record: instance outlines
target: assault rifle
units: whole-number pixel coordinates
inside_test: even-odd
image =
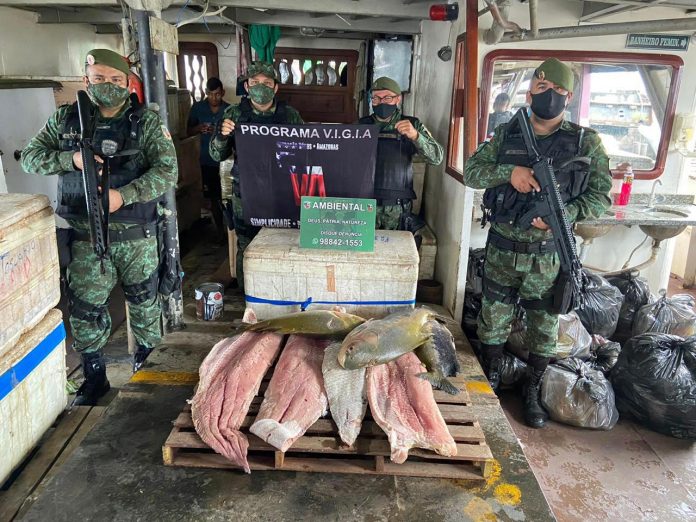
[[[85,193],[87,212],[90,228],[90,237],[92,246],[96,255],[102,264],[102,274],[104,270],[104,259],[108,256],[109,246],[109,233],[108,229],[109,215],[109,171],[108,164],[103,167],[100,174],[95,158],[93,138],[95,127],[94,109],[88,95],[83,89],[77,93],[77,104],[80,127],[80,137],[77,141],[82,159],[82,176]]]
[[[531,194],[531,209],[518,219],[517,224],[524,228],[528,228],[534,218],[539,217],[550,227],[560,262],[560,272],[554,289],[552,311],[563,314],[584,306],[586,278],[582,270],[582,266],[577,254],[575,240],[558,187],[552,164],[549,158],[541,154],[525,109],[521,108],[513,118],[519,126],[530,161],[534,176],[540,185],[541,190]],[[578,157],[570,161],[588,162],[588,158]]]

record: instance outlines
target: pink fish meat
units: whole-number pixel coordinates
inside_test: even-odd
[[[195,429],[203,441],[220,454],[250,473],[247,457],[248,442],[247,437],[238,430],[247,414],[252,401],[256,395],[265,374],[279,353],[283,337],[276,334],[260,334],[246,331],[240,335],[223,340],[216,344],[201,365],[199,371],[200,379],[196,393],[191,401],[191,411]]]
[[[249,431],[284,453],[294,442],[304,434],[306,430],[328,411],[328,401],[323,382],[322,367],[324,352],[330,341],[293,335],[288,340],[275,368],[257,417]]]
[[[434,398],[431,384],[416,376],[426,371],[414,352],[409,352],[390,362],[368,368],[368,399],[373,418],[388,436],[391,448],[391,460],[396,463],[402,463],[406,461],[410,449],[414,447],[432,450],[443,456],[456,456],[457,446],[447,427]]]

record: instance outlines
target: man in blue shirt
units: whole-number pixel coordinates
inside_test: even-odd
[[[209,143],[215,129],[215,125],[220,123],[225,109],[229,104],[223,100],[225,92],[221,81],[215,77],[210,77],[206,85],[206,98],[193,104],[189,115],[187,127],[189,135],[200,135],[200,159],[204,196],[211,200],[211,209],[220,240],[225,236],[222,215],[221,187],[219,173],[219,163],[212,159],[209,152]]]

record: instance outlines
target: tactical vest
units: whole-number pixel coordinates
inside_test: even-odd
[[[375,168],[375,198],[379,200],[394,200],[398,199],[409,200],[415,199],[416,195],[413,189],[413,177],[412,158],[417,152],[417,148],[413,142],[393,129],[392,131],[381,131],[378,135],[378,141],[377,156]],[[359,124],[375,124],[376,122],[372,115],[359,119]],[[418,121],[417,118],[406,116],[401,117],[410,121],[415,128]]]
[[[581,162],[566,163],[571,159],[578,157],[584,135],[595,131],[570,123],[571,130],[560,129],[552,136],[538,141],[538,146],[542,155],[551,159],[561,198],[566,205],[585,192],[589,181],[589,165]],[[527,229],[529,224],[518,224],[516,220],[528,211],[533,194],[520,193],[510,183],[506,183],[486,190],[483,197],[486,222],[515,224]],[[511,122],[504,128],[496,163],[532,167],[521,134]]]
[[[139,143],[141,126],[140,122],[145,106],[131,102],[131,107],[120,117],[96,123],[92,140],[95,154],[102,156],[106,160],[99,149],[103,139],[115,140],[118,145],[117,152],[132,151],[131,155],[116,156],[108,159],[110,167],[109,187],[115,189],[122,187],[142,176],[150,168]],[[71,171],[59,177],[57,214],[66,219],[83,219],[87,217],[84,185],[81,171]],[[135,203],[124,206],[108,216],[111,222],[142,224],[157,222],[157,205],[161,197],[146,203]],[[59,147],[61,151],[78,151],[79,147],[75,139],[71,139],[71,135],[80,134],[79,116],[76,102],[68,111],[66,120],[60,130],[60,138]],[[92,117],[96,117],[96,106]]]
[[[277,101],[275,110],[273,114],[264,115],[256,113],[248,97],[243,97],[239,103],[240,115],[236,123],[272,123],[281,124],[288,123],[287,104],[282,101]],[[241,197],[240,174],[237,161],[235,161],[232,168],[233,192],[237,197]]]

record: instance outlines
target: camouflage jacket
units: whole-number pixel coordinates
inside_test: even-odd
[[[438,165],[442,163],[444,154],[443,148],[434,138],[430,132],[421,121],[417,119],[414,126],[419,135],[414,143],[419,154],[424,158],[426,162],[432,165]],[[403,112],[398,108],[388,121],[380,121],[373,117],[374,123],[380,126],[380,131],[388,132],[394,131],[396,123],[403,119]]]
[[[608,157],[598,134],[594,132],[587,132],[584,137],[581,146],[580,155],[591,157],[587,190],[566,206],[567,215],[571,222],[598,217],[612,204],[609,195],[612,183]],[[500,125],[490,141],[482,143],[465,164],[464,185],[477,189],[484,189],[494,187],[510,181],[514,165],[497,163],[497,159],[500,142],[498,137],[502,134]],[[490,226],[500,234],[512,240],[533,242],[550,238],[550,232],[534,228],[526,229],[503,223],[495,223]],[[564,120],[560,128],[573,130]],[[538,140],[548,139],[553,134],[546,136],[537,136]]]
[[[124,186],[117,189],[123,198],[123,204],[142,203],[154,200],[176,185],[178,177],[178,169],[175,148],[171,137],[158,114],[146,109],[142,115],[139,142],[149,168],[138,178]],[[59,135],[69,113],[71,105],[63,105],[53,114],[38,134],[33,138],[22,151],[21,166],[25,172],[43,175],[58,175],[75,170],[72,159],[74,151],[61,151],[59,145],[60,139]],[[77,228],[85,228],[87,223],[79,220],[70,223]],[[128,102],[114,118],[123,117],[129,106]],[[127,225],[112,222],[109,228],[123,228]]]

